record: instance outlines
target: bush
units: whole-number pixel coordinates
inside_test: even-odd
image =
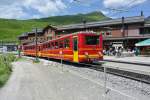
[[[0,55],[0,87],[4,85],[4,82],[5,84],[8,79],[12,71],[12,67],[11,62],[15,61],[16,59],[16,57],[12,54],[7,54],[3,55]]]

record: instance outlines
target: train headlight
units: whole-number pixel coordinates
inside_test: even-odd
[[[88,52],[85,52],[86,59],[87,58],[89,58],[89,56]]]
[[[103,55],[102,52],[98,52],[99,56],[102,56]]]
[[[85,52],[85,55],[88,56],[88,52]]]

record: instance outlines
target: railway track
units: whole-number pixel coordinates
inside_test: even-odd
[[[108,66],[96,63],[95,65],[95,63],[93,64],[77,63],[75,64],[78,65],[83,65],[81,66],[85,67],[99,71],[104,72],[104,68],[105,66],[106,70],[107,73],[119,76],[131,79],[137,81],[142,82],[148,84],[150,84],[150,76],[148,75],[141,74],[139,73],[131,72],[119,69],[110,68],[110,66]]]

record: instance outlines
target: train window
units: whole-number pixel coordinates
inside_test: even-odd
[[[70,43],[69,39],[65,39],[64,42],[64,46],[65,48],[69,48],[70,47],[69,43]]]
[[[51,46],[50,43],[48,43],[48,47],[50,50]]]
[[[43,49],[45,49],[45,44],[43,44]]]
[[[46,45],[46,49],[48,49],[49,44],[47,42]]]
[[[54,42],[51,42],[51,47],[53,50],[54,46]]]
[[[44,44],[44,49],[46,49],[46,44]]]
[[[46,44],[44,44],[44,49],[46,49]]]
[[[59,48],[63,48],[63,41],[59,41]]]
[[[58,46],[58,42],[55,42],[55,47],[57,50]]]
[[[88,45],[97,45],[99,42],[99,36],[85,36],[85,44]]]
[[[46,49],[46,44],[44,44],[44,48]]]
[[[40,46],[38,46],[38,51],[40,51]]]

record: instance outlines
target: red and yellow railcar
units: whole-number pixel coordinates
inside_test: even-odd
[[[25,56],[36,56],[36,45],[34,44],[30,44],[28,45],[24,45],[23,48],[23,52]],[[41,44],[38,44],[37,47],[37,53],[40,58],[41,55]]]
[[[55,39],[39,44],[38,45],[37,52],[38,50],[38,56],[40,57],[44,57],[58,59],[62,59],[67,61],[76,62],[92,62],[96,60],[103,60],[102,47],[103,44],[102,35],[96,35],[95,33],[91,32],[77,32],[77,33],[66,35],[63,36],[59,38]],[[24,46],[24,54],[26,55],[35,56],[36,54],[36,46],[34,45],[28,45]]]

